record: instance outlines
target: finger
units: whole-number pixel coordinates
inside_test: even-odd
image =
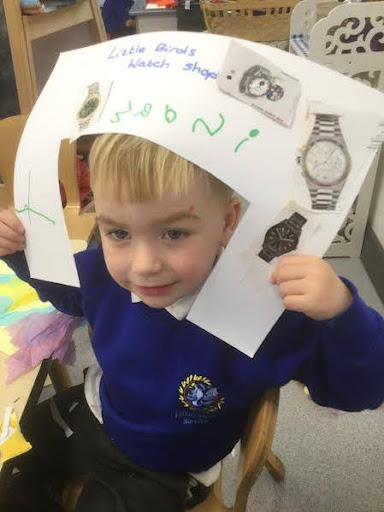
[[[8,224],[3,222],[4,220],[2,216],[0,223],[1,234],[0,236],[5,239],[9,240],[10,242],[17,243],[25,243],[25,234],[21,234],[16,230],[8,225]]]
[[[270,275],[269,278],[269,282],[273,284],[276,284],[276,270],[274,269]]]
[[[25,243],[19,243],[11,241],[3,237],[0,237],[0,255],[2,256],[25,249]]]
[[[283,298],[290,296],[300,296],[306,294],[308,291],[304,280],[295,280],[291,281],[286,281],[279,285],[279,295]]]
[[[304,313],[308,310],[308,296],[306,295],[288,295],[282,299],[283,304],[285,308],[285,309]]]
[[[20,234],[25,234],[25,230],[23,225],[19,218],[17,217],[15,213],[9,210],[0,210],[0,220],[12,230],[16,231]]]
[[[297,280],[305,278],[308,274],[309,266],[304,264],[291,264],[287,265],[280,265],[275,269],[274,273],[274,277],[275,283],[280,284],[284,282],[289,281]]]
[[[311,262],[315,260],[322,259],[314,255],[306,254],[290,253],[285,255],[284,255],[279,258],[278,263],[286,262],[287,263],[299,263],[301,264],[307,262]]]
[[[273,271],[270,276],[269,281],[273,284],[278,283],[283,281],[281,280],[300,278],[304,277],[303,272],[305,267],[308,271],[312,265],[317,264],[319,260],[324,261],[317,257],[317,256],[301,254],[289,254],[283,256],[279,258]],[[287,273],[285,278],[282,272],[286,269],[292,268],[295,266],[300,269],[296,274],[292,269],[292,274]],[[279,275],[280,279],[277,279]]]

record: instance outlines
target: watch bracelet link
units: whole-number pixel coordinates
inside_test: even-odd
[[[90,122],[90,118],[89,117],[87,118],[79,121],[79,128],[83,130],[88,128],[88,126]]]
[[[315,135],[325,135],[334,136],[342,139],[342,134],[339,123],[339,116],[332,114],[322,114],[318,113],[320,114],[316,114],[314,127],[312,134]]]
[[[91,95],[95,94],[99,94],[99,83],[97,82],[88,86],[88,96]]]
[[[99,83],[97,82],[88,86],[88,92],[87,96],[86,101],[90,96],[95,95],[100,93]],[[90,122],[90,118],[89,117],[85,119],[84,119],[79,122],[79,126],[81,130],[87,129]]]
[[[308,220],[297,212],[294,212],[286,221],[296,229],[299,230],[301,230],[304,225],[307,221]]]
[[[268,248],[263,248],[258,254],[258,256],[268,263],[273,260],[276,256],[276,253],[272,250]]]
[[[336,208],[337,202],[340,195],[340,190],[324,189],[317,189],[313,190],[310,190],[311,201],[312,203],[312,208],[318,210],[335,210]]]

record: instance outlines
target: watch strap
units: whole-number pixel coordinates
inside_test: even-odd
[[[319,189],[314,189],[310,190],[310,193],[312,205],[312,209],[319,210],[335,210],[336,208],[337,202],[340,195],[341,190],[323,189],[317,188]]]
[[[268,263],[273,259],[276,257],[276,251],[273,249],[269,247],[264,247],[258,254],[258,256]]]
[[[294,212],[287,220],[287,222],[297,230],[301,230],[304,225],[307,221],[307,219],[297,212]]]
[[[99,83],[97,82],[88,86],[88,96],[95,94],[99,94]]]
[[[340,127],[339,120],[339,116],[334,114],[325,114],[317,113],[315,116],[315,122],[312,134],[315,135],[328,135],[332,137],[342,138],[342,133]]]

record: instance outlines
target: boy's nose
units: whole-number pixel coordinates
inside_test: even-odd
[[[160,271],[161,267],[161,261],[157,250],[153,247],[148,246],[144,244],[141,244],[135,248],[132,260],[131,269],[134,274],[143,276],[156,274]]]

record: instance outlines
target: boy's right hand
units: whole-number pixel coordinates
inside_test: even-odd
[[[0,208],[0,257],[25,249],[25,230],[21,222],[13,211]]]

